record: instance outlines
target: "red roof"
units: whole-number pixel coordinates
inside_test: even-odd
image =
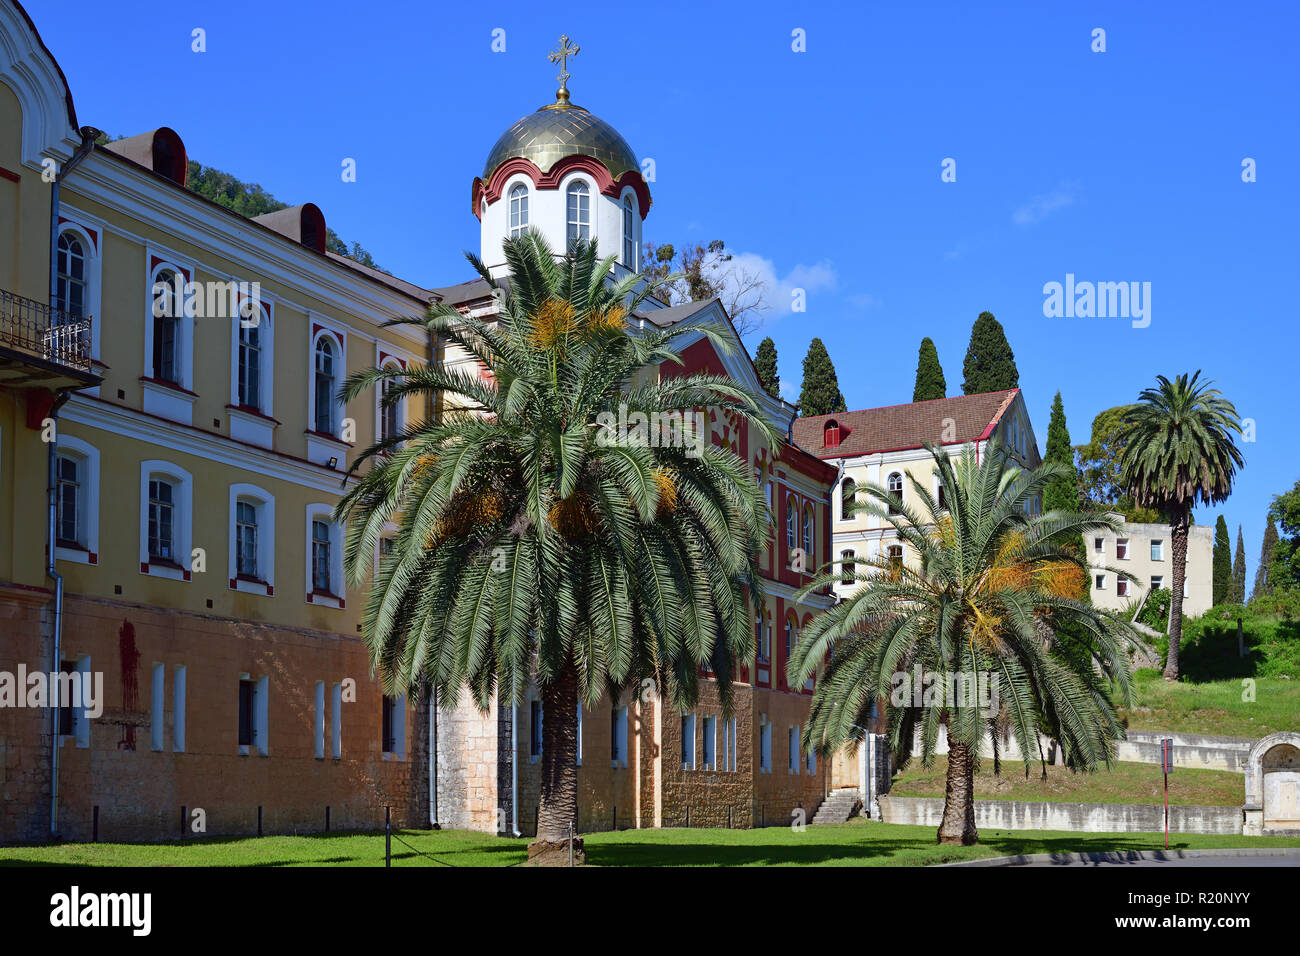
[[[941,444],[963,443],[986,439],[1020,390],[1011,389],[1001,391],[796,419],[792,434],[797,444],[818,457],[825,459],[918,448],[926,443]],[[826,446],[825,440],[831,424],[839,425],[839,445]]]

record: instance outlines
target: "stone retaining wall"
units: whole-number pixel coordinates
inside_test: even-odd
[[[1016,830],[1054,830],[1088,832],[1162,832],[1164,828],[1164,806],[1140,805],[979,800],[975,806],[976,826],[982,828]],[[1169,832],[1241,835],[1243,826],[1243,810],[1239,807],[1170,806],[1169,811]],[[879,802],[884,822],[938,827],[941,821],[944,803],[943,798],[925,798],[881,796]]]

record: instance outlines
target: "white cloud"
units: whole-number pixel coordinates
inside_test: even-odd
[[[740,277],[747,276],[760,280],[765,286],[764,301],[768,308],[763,314],[764,319],[774,319],[791,313],[794,289],[802,289],[808,297],[816,292],[833,291],[838,285],[837,273],[832,263],[826,259],[811,265],[798,264],[783,276],[778,275],[773,261],[755,253],[735,252],[729,265],[733,267],[732,275]]]
[[[1030,226],[1042,221],[1052,214],[1075,203],[1079,189],[1077,184],[1066,182],[1049,193],[1035,196],[1027,203],[1020,206],[1013,211],[1012,220],[1015,225],[1023,227]]]

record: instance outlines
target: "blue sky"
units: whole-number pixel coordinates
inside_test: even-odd
[[[1233,538],[1242,522],[1252,582],[1268,500],[1300,478],[1300,431],[1295,402],[1297,242],[1300,60],[1293,55],[1300,15],[1296,3],[1044,3],[742,4],[433,4],[413,2],[159,4],[26,1],[26,8],[69,78],[80,120],[121,136],[169,124],[184,138],[191,158],[260,184],[286,202],[315,201],[344,239],[361,241],[390,272],[430,286],[468,278],[460,250],[479,248],[469,189],[497,135],[516,118],[553,99],[555,69],[544,57],[564,31],[583,49],[570,66],[573,100],[610,121],[657,171],[646,239],[674,243],[718,238],[772,272],[776,303],[760,333],[775,338],[785,385],[796,395],[802,358],[813,335],[827,343],[850,409],[909,401],[920,337],[935,339],[951,393],[959,394],[970,325],[980,310],[992,310],[1007,329],[1041,446],[1053,393],[1061,390],[1074,442],[1085,441],[1095,413],[1131,399],[1157,375],[1204,369],[1257,427],[1234,495],[1224,507]],[[1139,329],[1125,318],[1045,318],[1043,285],[1069,274],[1086,281],[1151,282],[1151,324]],[[807,312],[788,314],[789,287],[807,289]],[[358,182],[340,181],[344,157],[357,159]],[[191,52],[191,30],[206,29],[207,53]],[[1242,160],[1256,160],[1258,182],[1242,183]],[[940,182],[945,158],[956,159],[956,182]],[[806,53],[791,51],[794,29],[806,31]],[[495,28],[505,29],[506,52],[490,50]],[[1091,51],[1095,28],[1105,29],[1106,52]],[[1201,508],[1197,523],[1212,523],[1217,512]]]

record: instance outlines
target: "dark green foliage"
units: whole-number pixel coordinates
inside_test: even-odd
[[[929,337],[924,337],[920,345],[914,389],[913,402],[927,401],[946,397],[946,383],[935,345]]]
[[[1081,499],[1123,514],[1128,521],[1139,523],[1166,523],[1169,519],[1156,509],[1136,506],[1132,496],[1123,486],[1120,471],[1120,460],[1125,446],[1123,418],[1129,406],[1117,406],[1100,412],[1093,420],[1089,442],[1073,448],[1076,457]]]
[[[973,325],[970,340],[963,367],[964,378],[963,393],[968,395],[1014,388],[1018,387],[1018,373],[1013,353],[1002,326],[991,312],[981,312]]]
[[[1275,497],[1270,508],[1270,518],[1277,522],[1280,537],[1273,550],[1268,573],[1268,586],[1270,590],[1300,590],[1300,479],[1289,491]]]
[[[1232,556],[1226,521],[1221,514],[1216,521],[1212,557],[1212,600],[1214,605],[1220,605],[1228,600],[1231,587],[1232,571]]]
[[[1244,552],[1244,539],[1241,525],[1239,524],[1236,546],[1232,569],[1231,589],[1229,595],[1229,603],[1241,605],[1245,603],[1246,566]]]
[[[1148,596],[1137,619],[1141,623],[1164,632],[1168,625],[1168,614],[1172,595],[1168,588],[1160,588],[1151,592]]]
[[[1060,510],[1073,512],[1079,510],[1078,485],[1075,475],[1074,460],[1061,394],[1057,391],[1051,408],[1044,462],[1061,466],[1063,472],[1052,479],[1045,490],[1043,506],[1046,511]]]
[[[205,167],[192,160],[188,162],[187,189],[249,219],[287,208],[290,204],[278,200],[259,185],[240,181],[230,174],[212,167]],[[326,250],[354,260],[361,264],[380,271],[384,271],[374,260],[370,253],[355,242],[350,248],[333,230],[327,228]]]
[[[760,343],[756,353],[755,364],[760,384],[765,391],[773,397],[779,397],[779,388],[778,357],[775,345],[771,337],[765,337]]]
[[[1251,596],[1252,601],[1268,594],[1272,588],[1270,580],[1270,570],[1273,558],[1279,539],[1275,521],[1270,512],[1262,542],[1260,559],[1257,569]]]
[[[800,397],[800,415],[805,417],[845,412],[847,407],[839,389],[835,369],[828,353],[820,338],[814,338],[803,361],[803,379]]]

